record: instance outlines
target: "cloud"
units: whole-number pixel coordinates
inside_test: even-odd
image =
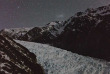
[[[64,18],[66,16],[64,14],[60,14],[55,17],[57,18]]]

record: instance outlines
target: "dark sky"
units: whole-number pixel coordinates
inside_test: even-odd
[[[88,8],[96,7],[104,5],[108,5],[110,2],[109,0],[0,0],[0,29],[5,28],[23,27],[24,27],[41,26],[46,24],[52,21],[62,21],[67,19],[72,16],[78,11],[83,11],[87,9]]]

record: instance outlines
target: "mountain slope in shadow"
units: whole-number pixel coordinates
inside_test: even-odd
[[[29,52],[29,50],[17,43],[13,40],[7,36],[3,35],[0,35],[0,74],[44,74],[43,71],[42,67],[38,64],[37,65],[36,57],[33,53]]]

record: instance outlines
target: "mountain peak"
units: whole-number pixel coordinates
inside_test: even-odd
[[[62,48],[66,50],[80,54],[97,58],[106,59],[104,60],[109,60],[110,55],[108,51],[110,51],[110,32],[110,5],[106,6],[104,6],[97,8],[90,8],[88,9],[84,12],[79,12],[75,14],[75,15],[71,17],[67,20],[63,22],[56,21],[48,23],[48,24],[43,27],[37,27],[33,28],[25,33],[24,35],[17,38],[16,36],[16,38],[12,36],[11,37],[15,39],[18,39],[28,41],[43,43],[49,44],[57,47]],[[17,32],[16,34],[18,35]],[[9,35],[10,37],[10,34]]]

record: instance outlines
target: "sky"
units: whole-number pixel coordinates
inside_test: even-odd
[[[95,8],[101,6],[110,4],[110,1],[108,0],[0,0],[0,29],[7,28],[13,28],[26,27],[30,27],[41,26],[45,25],[50,22],[55,21],[63,21],[67,19],[72,16],[77,12],[86,10],[88,8]]]

